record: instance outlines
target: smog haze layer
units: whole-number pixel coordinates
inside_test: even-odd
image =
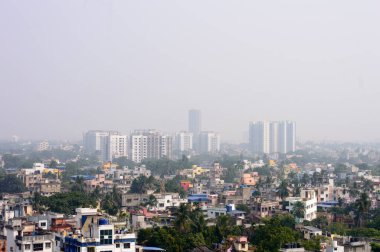
[[[297,0],[291,1],[160,1],[29,1],[0,1],[0,70],[0,106],[2,110],[0,132],[0,138],[9,138],[12,134],[25,138],[80,139],[82,132],[91,129],[113,129],[125,132],[138,128],[153,128],[169,131],[187,130],[187,111],[192,108],[202,109],[202,129],[219,131],[225,141],[243,141],[243,132],[248,130],[248,122],[255,120],[292,120],[297,122],[298,139],[359,140],[373,141],[379,139],[380,119],[378,115],[380,104],[380,61],[379,1],[328,0],[314,1]]]

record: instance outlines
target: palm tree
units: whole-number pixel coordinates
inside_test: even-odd
[[[199,205],[197,205],[195,209],[194,209],[190,212],[191,224],[193,230],[198,233],[201,232],[206,229],[206,225],[207,225],[204,215]]]
[[[337,206],[335,206],[330,208],[329,207],[328,211],[331,215],[332,213],[333,218],[333,222],[336,222],[338,214],[340,216],[344,214],[344,210],[346,210],[342,208]]]
[[[191,224],[190,212],[191,214],[190,205],[188,204],[181,204],[176,213],[175,212],[176,218],[174,225],[178,232],[188,232]]]
[[[305,212],[305,205],[302,201],[298,201],[293,204],[293,205],[291,213],[296,217],[297,222],[301,222],[299,221],[304,218]]]
[[[374,189],[374,185],[372,181],[367,179],[364,179],[362,189],[363,187],[363,191],[367,193],[371,193]]]
[[[122,204],[122,194],[119,188],[116,187],[116,185],[114,185],[112,191],[112,198],[118,208],[121,208]]]
[[[308,174],[306,173],[304,173],[303,177],[301,179],[301,183],[306,184],[308,184],[310,182],[310,178]]]
[[[223,238],[223,240],[226,238],[229,232],[228,231],[233,225],[231,217],[227,215],[222,215],[217,218],[217,222],[216,225],[219,231]]]
[[[84,182],[84,178],[80,176],[77,176],[74,182],[71,187],[71,191],[84,192],[84,186],[85,188]]]
[[[276,189],[278,189],[278,193],[282,200],[283,205],[284,203],[284,199],[289,196],[288,185],[288,184],[286,180],[282,180],[278,188]]]
[[[357,199],[355,203],[356,209],[356,214],[355,219],[356,217],[356,223],[358,227],[363,227],[364,222],[368,215],[368,212],[370,208],[371,204],[367,193],[363,192],[364,193],[361,193],[359,198]]]
[[[356,182],[354,182],[353,185],[349,190],[349,194],[351,198],[358,198],[356,197],[360,194],[359,193],[358,187]]]
[[[314,172],[312,176],[311,183],[314,187],[316,185],[318,181],[319,173],[318,172]]]
[[[147,202],[144,203],[144,206],[149,207],[147,208],[152,207],[157,205],[157,201],[156,197],[152,194],[150,194],[148,199]]]
[[[301,189],[297,184],[294,188],[293,192],[293,196],[297,196],[296,197],[300,196]]]
[[[273,181],[271,177],[270,176],[269,174],[266,178],[266,182],[265,183],[267,188],[268,188],[272,185]]]

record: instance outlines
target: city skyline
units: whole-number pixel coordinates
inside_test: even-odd
[[[22,138],[49,139],[80,139],[82,132],[94,128],[127,131],[139,128],[154,128],[173,132],[187,129],[186,110],[194,107],[202,110],[204,130],[214,130],[223,134],[223,141],[241,140],[249,120],[295,120],[299,126],[298,135],[300,139],[363,141],[380,141],[378,112],[380,95],[378,60],[380,38],[376,32],[380,18],[375,10],[380,8],[380,1],[369,1],[358,5],[356,1],[321,1],[306,3],[301,0],[276,4],[246,1],[239,4],[223,1],[203,3],[165,2],[146,4],[139,2],[92,2],[79,0],[64,2],[44,1],[39,9],[30,1],[1,1],[0,6],[0,26],[4,39],[0,40],[1,59],[0,94],[1,120],[0,139],[17,135]]]
[[[205,0],[201,1],[39,0],[0,1],[0,251],[19,252],[146,252],[151,251],[264,252],[345,252],[380,252],[380,84],[380,31],[380,0],[250,1]]]

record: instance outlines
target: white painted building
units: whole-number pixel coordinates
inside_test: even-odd
[[[180,198],[179,194],[177,193],[162,193],[158,194],[154,194],[155,198],[157,199],[156,210],[160,211],[164,211],[169,207],[179,207],[181,204],[186,203],[187,203],[187,199]]]
[[[207,216],[208,218],[215,219],[219,217],[219,216],[226,215],[227,211],[228,210],[224,207],[225,208],[212,207],[214,208],[208,208],[207,211]]]
[[[128,157],[128,139],[127,135],[115,134],[110,134],[108,138],[108,142],[107,161],[111,161],[115,158],[124,157]]]
[[[34,223],[26,223],[21,220],[23,219],[15,219],[10,220],[9,224],[5,226],[4,231],[4,235],[6,236],[7,244],[7,251],[12,252],[36,251],[49,252],[53,252],[54,242],[54,235],[48,232],[44,231],[36,231]]]
[[[199,140],[199,152],[202,153],[209,153],[214,154],[220,151],[220,134],[215,132],[209,131],[203,131],[200,133]]]
[[[48,141],[44,140],[44,141],[39,142],[37,146],[37,151],[41,151],[40,152],[49,150],[50,146]]]
[[[78,208],[76,217],[76,226],[78,229],[76,233],[65,236],[65,252],[102,252],[106,251],[113,252],[135,252],[136,248],[136,235],[133,233],[128,233],[121,230],[117,230],[113,224],[108,221],[105,217],[98,213],[96,209],[82,208]]]
[[[92,130],[85,133],[83,137],[84,148],[86,152],[91,154],[96,153],[99,157],[101,161],[112,161],[113,158],[124,157],[122,156],[128,157],[128,140],[127,136],[120,133],[116,131],[112,131]]]
[[[289,203],[288,204],[285,209],[292,213],[293,207],[295,203],[300,201],[304,203],[305,207],[305,209],[304,218],[301,220],[306,220],[310,221],[316,218],[317,216],[317,199],[315,191],[312,189],[308,190],[304,188],[301,192],[300,197],[289,197],[284,200]]]
[[[193,133],[183,131],[176,134],[176,149],[180,151],[181,152],[187,152],[192,150],[193,148]]]
[[[249,142],[252,153],[260,154],[283,153],[294,152],[296,147],[296,126],[295,122],[291,121],[255,121],[249,123]]]
[[[129,156],[131,160],[137,163],[141,163],[142,160],[147,159],[159,159],[165,157],[171,159],[172,157],[172,148],[173,150],[172,142],[173,140],[171,136],[162,134],[161,132],[154,130],[137,130],[130,136],[130,154]]]

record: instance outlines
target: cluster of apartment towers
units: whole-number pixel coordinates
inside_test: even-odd
[[[115,158],[126,157],[139,164],[143,159],[159,159],[165,157],[171,159],[186,154],[217,154],[220,150],[220,134],[213,131],[202,131],[201,126],[201,110],[190,110],[188,117],[188,131],[177,132],[174,136],[150,129],[140,130],[136,130],[128,135],[122,134],[117,131],[92,130],[85,133],[83,137],[84,146],[86,153],[96,153],[102,161],[111,161]],[[295,141],[296,131],[295,122],[287,121],[274,122],[260,121],[255,122],[251,122],[249,126],[249,141],[251,152],[257,154],[286,153],[295,151]]]
[[[249,123],[249,143],[252,153],[261,154],[267,154],[280,153],[282,154],[294,152],[296,149],[296,123],[293,121],[257,121]]]
[[[157,159],[165,157],[171,159],[176,156],[179,157],[183,154],[193,154],[197,153],[212,154],[218,153],[220,149],[220,134],[213,131],[201,131],[201,110],[189,110],[189,124],[188,131],[182,131],[177,133],[173,136],[159,131],[150,129],[140,130],[136,130],[128,135],[115,131],[92,130],[85,133],[83,137],[84,146],[86,153],[97,153],[99,157],[102,161],[111,161],[115,158],[123,157],[127,157],[133,161],[139,163],[145,159]]]

